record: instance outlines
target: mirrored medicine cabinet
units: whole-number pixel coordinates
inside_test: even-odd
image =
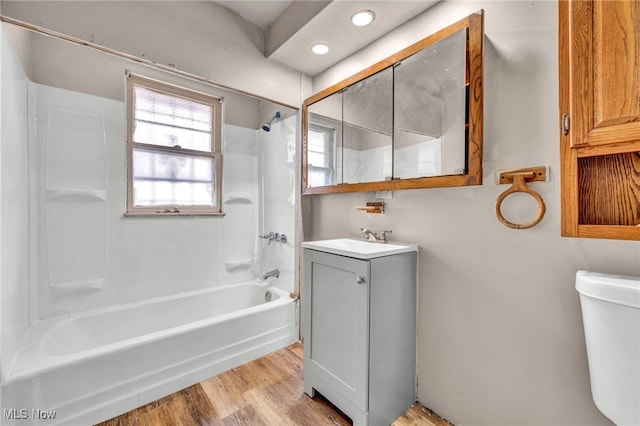
[[[483,12],[479,11],[459,21],[305,100],[303,107],[303,194],[313,194],[477,185],[482,184],[483,81]]]

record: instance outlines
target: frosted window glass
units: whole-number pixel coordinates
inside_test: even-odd
[[[219,176],[221,172],[221,131],[222,101],[217,97],[166,84],[131,74],[127,78],[128,123],[128,182],[127,213],[137,215],[164,213],[191,215],[213,215],[222,214]]]
[[[307,154],[308,170],[308,178],[309,184],[313,187],[320,186],[324,186],[332,184],[331,179],[332,165],[333,161],[332,156],[333,151],[332,147],[333,133],[333,129],[317,126],[313,126],[316,128],[309,128],[309,141]]]
[[[327,167],[328,165],[326,147],[325,135],[319,132],[309,131],[308,163],[318,167]]]
[[[137,149],[133,149],[133,187],[134,205],[143,206],[178,205],[205,206],[215,206],[215,160],[211,158],[166,153]]]
[[[212,106],[179,97],[168,95],[139,86],[134,86],[134,125],[133,140],[138,143],[143,143],[164,146],[178,146],[182,148],[210,152],[212,151],[211,137],[212,125]]]

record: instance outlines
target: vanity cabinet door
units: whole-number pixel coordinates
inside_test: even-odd
[[[310,371],[319,378],[319,382],[331,389],[317,388],[320,393],[336,392],[363,412],[368,412],[368,375],[370,262],[306,249],[305,255],[305,306],[305,374]]]

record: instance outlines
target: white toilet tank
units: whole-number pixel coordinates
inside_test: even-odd
[[[578,270],[576,276],[576,288],[580,295],[592,393],[594,402],[601,412],[619,426],[640,426],[640,277],[633,277],[603,274]]]

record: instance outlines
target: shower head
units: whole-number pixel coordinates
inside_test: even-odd
[[[271,125],[274,120],[279,119],[280,119],[281,115],[279,111],[277,111],[271,119],[263,124],[262,127],[262,128],[265,132],[269,132],[271,129]]]

